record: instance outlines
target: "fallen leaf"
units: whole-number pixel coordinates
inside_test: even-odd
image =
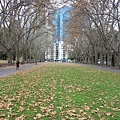
[[[37,119],[41,118],[42,116],[40,113],[38,114],[36,114]]]
[[[109,116],[113,115],[109,112],[105,112],[105,115]]]
[[[87,112],[90,108],[90,107],[86,105],[84,105],[84,108]]]
[[[15,120],[25,120],[26,116],[25,118],[25,115],[21,115],[21,116],[15,118]]]

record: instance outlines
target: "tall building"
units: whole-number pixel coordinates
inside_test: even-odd
[[[63,7],[57,10],[55,14],[55,20],[52,21],[53,25],[54,23],[55,28],[53,32],[54,33],[53,36],[54,52],[53,55],[53,60],[57,62],[58,61],[66,61],[68,57],[67,52],[65,50],[65,40],[67,36],[66,29],[66,24],[68,21],[70,17],[70,13],[68,12],[72,9],[71,8],[70,6],[63,6]]]

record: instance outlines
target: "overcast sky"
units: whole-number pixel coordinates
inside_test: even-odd
[[[55,3],[55,6],[60,8],[65,5],[68,5],[70,3],[64,3],[65,0],[51,0],[51,2]]]

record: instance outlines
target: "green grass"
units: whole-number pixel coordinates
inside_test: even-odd
[[[0,79],[0,118],[8,120],[120,120],[120,74],[112,73],[85,67],[79,65],[71,64],[61,64],[57,63],[55,64],[45,65],[31,69],[25,70],[13,75],[6,77]]]

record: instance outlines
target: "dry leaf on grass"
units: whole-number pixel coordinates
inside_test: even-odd
[[[21,116],[15,118],[15,120],[25,120],[26,116],[25,115],[21,115]]]

